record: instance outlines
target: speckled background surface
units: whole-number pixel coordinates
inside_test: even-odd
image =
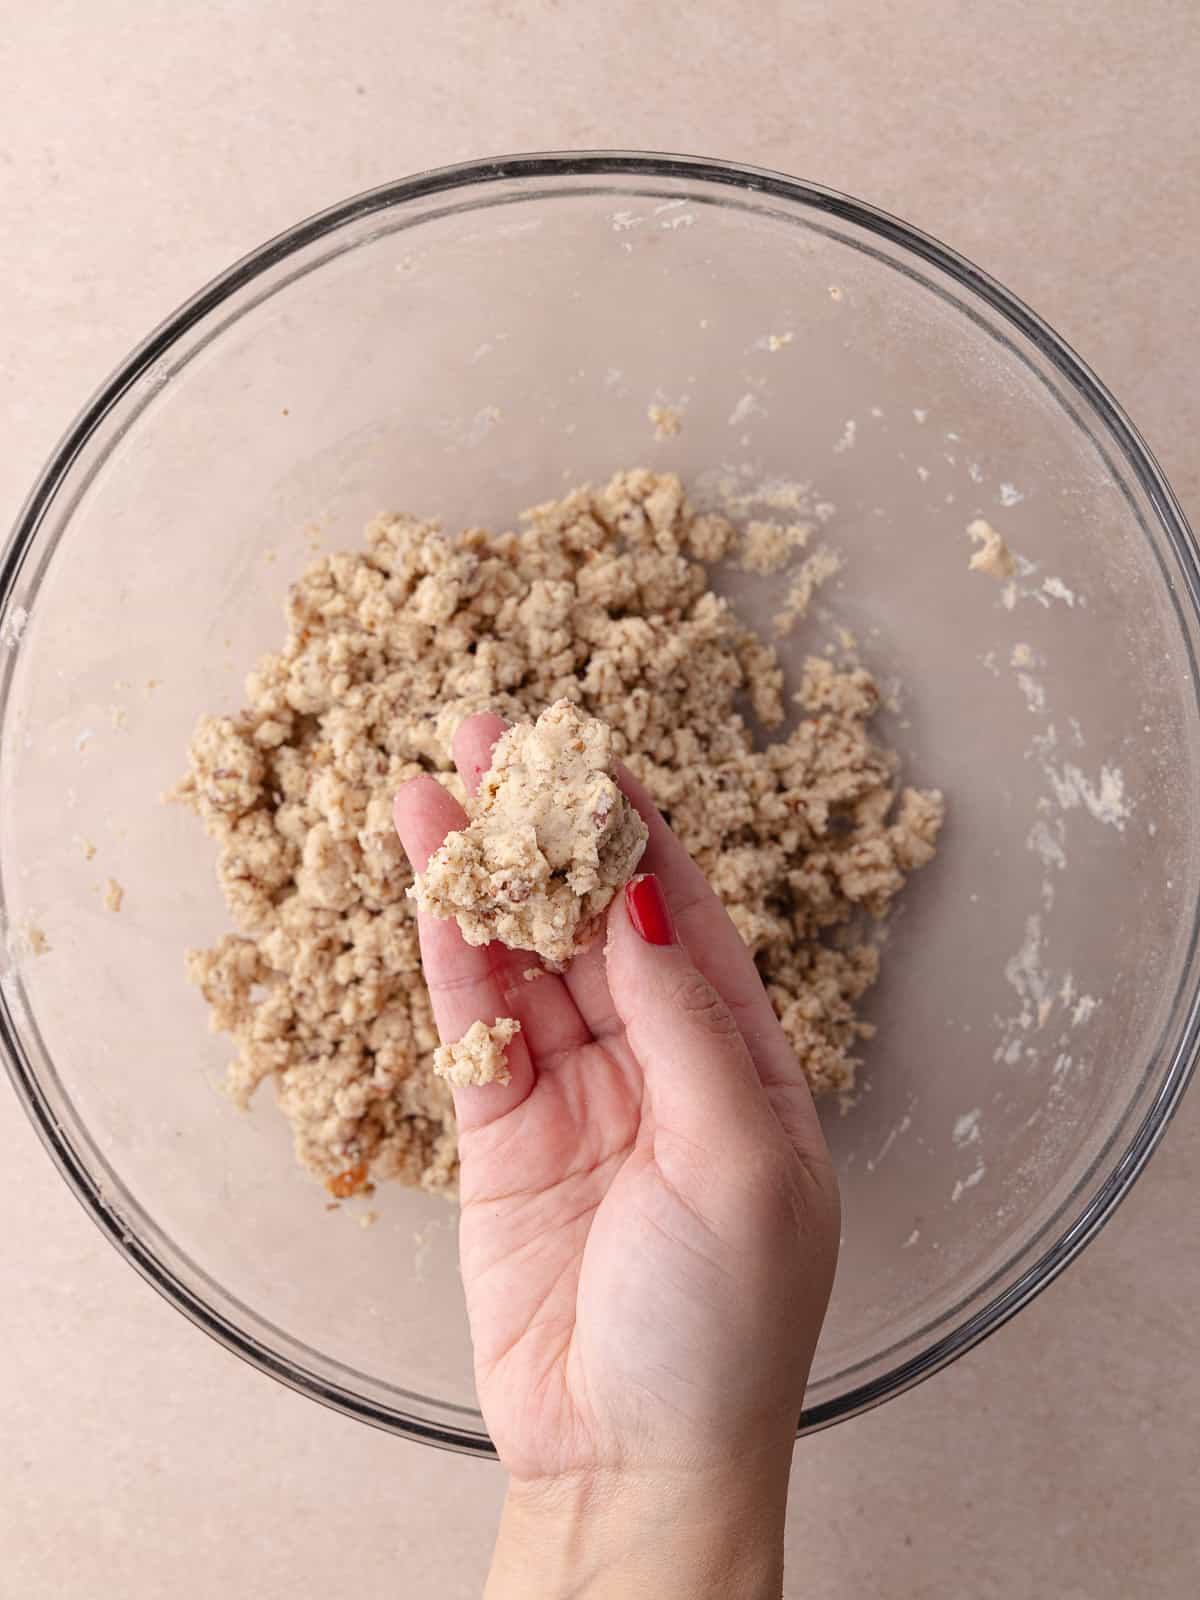
[[[1192,0],[1045,4],[941,0],[704,4],[688,9],[552,0],[389,2],[43,0],[9,10],[0,37],[0,409],[0,502],[5,522],[79,402],[152,324],[231,259],[303,215],[364,187],[427,166],[513,149],[624,146],[722,155],[787,170],[874,201],[953,243],[1042,311],[1109,383],[1148,437],[1195,522],[1200,513],[1197,256],[1200,251],[1200,20]],[[411,1446],[326,1412],[240,1365],[161,1302],[111,1250],[67,1193],[8,1092],[0,1094],[0,1163],[11,1199],[0,1235],[0,1594],[5,1600],[312,1595],[454,1600],[479,1594],[502,1488],[500,1469]],[[1200,1102],[1193,1094],[1142,1182],[1102,1237],[1053,1289],[981,1349],[918,1391],[798,1448],[793,1481],[787,1595],[798,1600],[1039,1595],[1075,1600],[1194,1594],[1199,1540],[1200,1274],[1193,1201],[1200,1175]]]

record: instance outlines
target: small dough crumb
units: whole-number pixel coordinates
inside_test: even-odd
[[[362,1212],[358,1218],[358,1223],[359,1227],[365,1230],[376,1225],[379,1220],[379,1213],[373,1209]]]
[[[552,964],[565,964],[595,939],[603,911],[632,874],[646,845],[647,827],[616,783],[613,732],[601,721],[583,716],[571,701],[562,698],[532,722],[512,726],[495,745],[490,768],[468,806],[469,827],[448,835],[409,891],[423,912],[455,919],[467,943],[478,946],[497,940],[514,949],[532,950]]]
[[[114,879],[109,877],[106,884],[104,899],[105,908],[112,913],[119,913],[122,907],[125,892],[123,887]]]
[[[794,339],[794,332],[790,330],[778,335],[772,333],[767,336],[767,349],[774,353],[784,348],[792,343]]]
[[[434,1053],[433,1071],[456,1087],[483,1086],[492,1083],[507,1085],[511,1080],[505,1054],[507,1046],[520,1030],[520,1022],[504,1016],[489,1025],[478,1019],[458,1042],[440,1046]]]
[[[357,1194],[371,1192],[373,1186],[369,1180],[368,1169],[365,1163],[360,1162],[327,1178],[325,1184],[326,1190],[337,1200],[349,1198]],[[327,1210],[338,1209],[334,1206],[327,1206]]]
[[[529,966],[524,969],[522,975],[525,982],[532,982],[547,975],[547,968],[540,966]]]
[[[1016,561],[1001,535],[984,519],[980,518],[971,522],[967,528],[968,537],[981,546],[970,557],[968,570],[979,571],[999,579],[1009,579],[1016,573]]]
[[[1063,600],[1072,609],[1076,602],[1076,594],[1059,578],[1054,575],[1045,579],[1042,586],[1042,592],[1052,598]]]
[[[648,407],[647,415],[654,428],[655,439],[661,440],[679,435],[682,430],[682,416],[679,410],[673,407],[658,404],[654,404]]]
[[[770,576],[780,571],[788,562],[796,551],[802,549],[807,543],[812,531],[811,525],[798,523],[786,524],[771,520],[755,520],[748,524],[742,542],[740,565],[744,570],[762,576]]]
[[[789,589],[783,607],[772,619],[775,634],[782,637],[790,633],[796,622],[806,616],[812,600],[818,589],[841,570],[841,557],[823,545],[802,563]],[[853,635],[848,636],[853,642]]]
[[[51,946],[43,929],[34,923],[27,921],[10,928],[6,942],[9,955],[15,962],[27,956],[39,957],[50,952]]]
[[[78,841],[81,850],[85,861],[91,861],[97,853],[95,844],[86,838],[80,837]]]

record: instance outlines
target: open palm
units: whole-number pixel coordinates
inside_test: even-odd
[[[651,945],[635,930],[623,895],[610,907],[608,934],[560,975],[526,976],[535,958],[500,946],[468,947],[454,923],[421,917],[422,960],[442,1040],[457,1040],[478,1018],[517,1017],[523,1029],[507,1050],[512,1082],[455,1090],[461,1157],[461,1258],[481,1406],[500,1455],[514,1477],[532,1479],[624,1465],[705,1466],[764,1436],[790,1438],[832,1280],[839,1232],[836,1185],[802,1071],[772,1012],[751,958],[719,902],[639,785],[622,781],[651,830],[642,869],[658,877],[675,925],[675,943]],[[396,825],[416,869],[464,818],[455,800],[433,779],[407,784],[396,800]],[[460,727],[454,754],[465,783],[473,791],[505,724],[483,715]]]

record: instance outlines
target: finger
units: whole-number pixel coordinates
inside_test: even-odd
[[[635,877],[609,908],[606,961],[613,1004],[623,1024],[627,1044],[640,1064],[657,1126],[681,1137],[684,1148],[707,1154],[736,1131],[762,1129],[769,1119],[767,1102],[754,1065],[735,1018],[715,987],[703,975],[678,937],[661,885],[653,874]]]
[[[765,1084],[781,1083],[808,1091],[805,1076],[779,1025],[752,956],[705,877],[666,823],[648,791],[624,766],[617,773],[623,791],[647,824],[649,839],[638,870],[656,875],[663,889],[680,937],[703,974],[718,990],[736,1018]],[[604,1038],[621,1025],[609,991],[604,959],[590,952],[576,961],[566,975],[566,983],[581,1014],[596,1038]]]
[[[513,1013],[487,947],[468,946],[455,922],[417,913],[423,969],[442,1043],[457,1042],[479,1018],[488,1023]],[[420,871],[448,832],[465,826],[466,818],[454,798],[431,777],[420,777],[404,785],[396,796],[393,809],[396,828],[415,871]],[[510,1083],[452,1089],[460,1131],[481,1127],[506,1114],[528,1097],[535,1080],[529,1045],[523,1030],[506,1047]]]
[[[721,989],[726,969],[735,978],[747,952],[704,876],[672,832],[646,788],[622,765],[616,774],[621,788],[647,825],[649,837],[637,871],[654,874],[662,886],[683,941],[689,945],[708,980]],[[564,978],[582,1017],[598,1040],[621,1030],[622,1022],[609,990],[607,963],[599,946],[576,958]],[[738,1011],[745,999],[731,982],[728,993],[722,992],[732,1010]],[[726,932],[732,932],[737,950],[727,941]],[[751,1026],[758,1020],[753,1014],[748,1018]],[[762,990],[755,971],[755,988]],[[747,985],[748,996],[753,999],[753,990]],[[730,968],[731,955],[737,964]]]
[[[598,938],[595,943],[576,957],[563,975],[563,981],[591,1037],[600,1042],[622,1032],[623,1023],[612,1001],[609,985],[603,938]]]
[[[682,940],[694,950],[697,962],[732,1009],[761,1024],[763,1008],[770,1009],[751,955],[704,875],[666,823],[648,791],[623,767],[619,774],[622,789],[645,821],[650,835],[638,870],[656,875],[666,895]]]
[[[510,725],[503,719],[492,713],[479,713],[466,718],[459,725],[453,737],[453,753],[456,766],[468,793],[474,796],[483,773],[490,767],[492,749],[497,741]]]
[[[687,946],[700,970],[720,993],[734,1015],[758,1066],[770,1075],[803,1079],[803,1074],[779,1026],[754,960],[729,916],[704,875],[671,830],[644,786],[623,768],[619,775],[622,789],[645,820],[650,836],[638,870],[656,875],[663,889],[682,942]]]
[[[492,946],[493,960],[515,1008],[511,1013],[521,1021],[531,1051],[539,1066],[591,1041],[592,1035],[562,977],[548,972],[535,952],[511,951],[500,945]],[[491,764],[492,748],[510,724],[492,713],[482,713],[466,718],[454,733],[453,748],[456,767],[469,794],[475,795],[481,778]],[[531,979],[528,975],[539,971],[544,975]]]
[[[719,992],[735,1018],[776,1114],[802,1155],[824,1152],[824,1139],[803,1068],[782,1029],[751,954],[716,894],[659,812],[646,788],[623,767],[619,775],[622,788],[648,825],[649,840],[639,868],[658,877],[683,944],[688,948],[699,970]],[[576,1004],[592,1026],[602,1027],[594,995],[575,995]]]

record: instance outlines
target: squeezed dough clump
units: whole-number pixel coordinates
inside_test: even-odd
[[[505,1053],[507,1046],[520,1030],[520,1022],[504,1016],[489,1025],[480,1020],[475,1021],[460,1040],[451,1044],[439,1046],[434,1055],[433,1070],[441,1078],[458,1087],[481,1086],[492,1083],[507,1085],[511,1080]]]
[[[219,846],[218,874],[236,930],[188,959],[211,1010],[211,1024],[237,1041],[229,1092],[243,1107],[263,1081],[273,1081],[302,1163],[342,1197],[387,1177],[445,1192],[456,1186],[457,1146],[449,1086],[432,1070],[438,1039],[420,966],[409,865],[391,824],[392,797],[404,780],[429,771],[463,802],[450,742],[463,717],[486,708],[518,723],[563,700],[609,726],[612,750],[647,787],[725,905],[756,961],[776,1011],[815,1091],[850,1094],[860,1042],[872,1033],[857,1007],[878,972],[879,950],[860,914],[881,918],[910,871],[931,859],[943,811],[940,794],[899,788],[897,757],[870,736],[879,696],[870,674],[811,657],[789,690],[777,656],[710,587],[705,564],[738,553],[737,532],[722,515],[692,513],[679,478],[637,469],[531,509],[516,531],[443,536],[435,522],[386,514],[368,524],[364,548],[315,558],[287,594],[287,639],[250,674],[244,711],[202,719],[190,746],[190,771],[178,791]]]
[[[563,966],[596,938],[602,914],[618,889],[627,882],[644,850],[648,828],[616,784],[613,734],[603,722],[581,715],[572,700],[559,699],[533,722],[514,725],[496,742],[490,767],[468,805],[469,827],[448,835],[409,892],[423,911],[456,921],[467,942],[478,947],[498,938],[506,946],[535,952],[553,966]]]

